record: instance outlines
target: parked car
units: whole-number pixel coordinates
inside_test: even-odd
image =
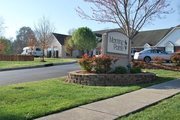
[[[171,55],[173,54],[168,54],[168,53],[162,50],[158,49],[147,49],[139,52],[135,52],[134,56],[134,60],[142,60],[148,63],[153,60],[153,59],[157,57],[162,58],[166,61],[170,61]]]
[[[23,49],[23,53],[22,51],[21,55],[32,55],[36,57],[42,57],[43,56],[43,52],[40,48],[34,47],[33,48],[29,47],[24,47]]]

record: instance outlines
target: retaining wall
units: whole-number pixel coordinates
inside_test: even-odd
[[[75,83],[84,85],[97,86],[113,86],[128,85],[142,83],[146,83],[151,82],[156,79],[156,75],[152,73],[147,73],[129,74],[99,74],[87,73],[83,73],[79,71],[72,71],[74,72],[70,72],[67,79],[67,82],[71,83]]]

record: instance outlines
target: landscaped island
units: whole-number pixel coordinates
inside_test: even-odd
[[[98,56],[90,57],[86,55],[84,55],[82,59],[79,60],[79,63],[84,70],[81,70],[70,72],[66,81],[70,83],[75,83],[84,85],[99,86],[110,86],[129,85],[141,83],[146,83],[151,82],[156,79],[156,75],[152,73],[142,72],[140,68],[138,67],[133,67],[128,70],[127,68],[122,66],[118,66],[114,68],[111,66],[118,60],[106,55],[102,55]]]

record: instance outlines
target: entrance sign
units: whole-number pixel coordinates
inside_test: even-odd
[[[126,54],[126,55],[128,54],[128,50],[129,38],[123,34],[119,32],[110,32],[108,33],[107,34],[107,40],[108,38],[107,43],[107,52],[109,53],[122,54]]]
[[[117,60],[113,65],[112,63],[112,68],[119,67],[117,66],[122,66],[127,67],[129,63],[128,62],[128,55],[129,51],[128,53],[129,38],[125,35],[122,33],[118,31],[110,31],[108,32],[103,34],[102,39],[102,44],[101,46],[102,50],[102,54],[104,54],[110,56],[115,59],[117,59]]]

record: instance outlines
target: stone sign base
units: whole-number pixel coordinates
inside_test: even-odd
[[[127,68],[128,62],[128,56],[126,55],[119,55],[109,54],[105,54],[107,55],[111,57],[111,58],[116,60],[116,62],[111,64],[111,67],[113,70],[117,67],[122,66],[126,68]]]
[[[67,82],[71,83],[75,83],[84,85],[97,86],[112,86],[129,85],[141,83],[148,83],[154,81],[156,79],[156,75],[152,73],[147,73],[129,74],[101,74],[87,73],[83,73],[83,71],[72,71],[74,72],[70,72],[67,79]]]

